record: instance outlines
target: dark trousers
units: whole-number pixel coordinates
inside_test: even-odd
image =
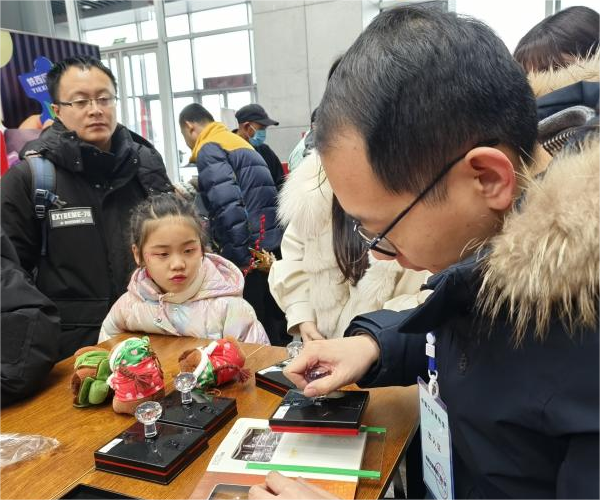
[[[287,324],[285,316],[273,298],[270,292],[268,282],[268,274],[258,270],[252,270],[245,278],[245,284],[243,292],[244,299],[250,303],[254,309],[259,320],[265,329],[270,341],[273,346],[284,346],[292,340],[287,333]]]

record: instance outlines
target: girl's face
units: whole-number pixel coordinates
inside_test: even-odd
[[[149,229],[149,233],[143,246],[141,256],[136,244],[132,248],[137,265],[145,264],[147,271],[156,284],[166,293],[177,293],[187,289],[196,277],[202,262],[202,252],[200,239],[193,225],[185,219],[180,217],[166,217],[153,223],[153,227]]]

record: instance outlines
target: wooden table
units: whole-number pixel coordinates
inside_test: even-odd
[[[233,424],[234,419],[211,438],[208,449],[167,486],[94,470],[94,452],[114,436],[135,422],[134,416],[115,414],[110,404],[82,409],[73,407],[69,385],[73,370],[73,358],[69,358],[56,365],[50,374],[45,389],[32,398],[3,410],[0,421],[2,433],[39,434],[56,438],[61,444],[55,451],[2,469],[0,483],[2,498],[58,498],[78,483],[82,483],[116,491],[140,498],[188,498],[204,472],[214,452]],[[370,390],[371,397],[364,419],[364,424],[387,427],[387,434],[382,460],[382,478],[378,481],[361,481],[358,485],[356,499],[381,498],[389,485],[395,471],[415,431],[418,417],[418,403],[416,386],[406,388],[395,387]],[[282,398],[255,386],[252,378],[245,384],[230,384],[223,389],[222,395],[236,398],[239,417],[269,418]],[[173,389],[173,378],[179,372],[177,358],[181,352],[209,342],[193,338],[151,335],[151,344],[158,355],[164,371],[167,393]],[[246,365],[252,372],[285,359],[287,354],[284,348],[241,343],[247,358]],[[101,344],[108,348],[127,337],[123,335]]]

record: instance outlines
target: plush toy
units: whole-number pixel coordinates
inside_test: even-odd
[[[228,337],[211,342],[208,346],[184,351],[179,358],[180,372],[192,372],[196,376],[197,388],[204,390],[219,386],[231,380],[238,380],[244,383],[249,377],[249,370],[243,368],[245,361],[245,357],[235,339]]]
[[[150,346],[149,338],[145,336],[141,338],[132,337],[116,345],[110,352],[109,363],[113,372],[106,382],[114,389],[113,408],[115,412],[133,414],[137,406],[143,402],[161,400],[164,396],[164,379],[162,370],[158,359]]]
[[[74,367],[75,371],[71,380],[71,390],[74,395],[73,404],[76,407],[86,407],[103,403],[107,398],[111,390],[107,383],[107,379],[111,373],[108,360],[109,352],[108,350],[94,346],[89,346],[82,348],[75,352],[76,357]]]

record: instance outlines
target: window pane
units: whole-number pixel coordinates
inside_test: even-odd
[[[127,94],[139,96],[159,93],[159,86],[157,64],[156,55],[153,51],[143,54],[136,54],[124,57],[126,77],[128,85]],[[133,78],[133,93],[131,92],[130,83],[131,75]],[[130,62],[131,68],[129,66]]]
[[[117,118],[117,122],[122,124],[123,123],[122,114],[121,104],[120,100],[117,100],[116,105]]]
[[[177,92],[189,90],[193,90],[194,86],[194,82],[192,68],[192,57],[189,40],[179,40],[181,41],[169,42],[168,46],[169,62],[171,79],[172,91]]]
[[[250,42],[249,49],[250,47],[251,57],[252,79],[252,83],[256,85],[256,69],[255,71],[256,65],[254,49],[254,30],[249,30],[249,36]]]
[[[129,56],[125,56],[123,57],[124,65],[125,76],[126,86],[126,92],[128,96],[131,96],[133,93],[132,81],[131,76],[130,60]]]
[[[231,109],[238,110],[242,107],[246,105],[251,103],[251,91],[244,91],[242,92],[232,92],[227,94],[227,107]]]
[[[156,22],[157,20],[153,19],[148,21],[144,21],[140,23],[141,31],[141,36],[142,40],[153,40],[158,38]]]
[[[545,0],[531,0],[525,2],[521,0],[504,0],[500,2],[487,2],[479,0],[455,0],[456,12],[472,16],[488,24],[504,42],[512,54],[518,42],[532,27],[543,19],[545,15]]]
[[[127,101],[128,112],[128,116],[129,122],[125,125],[132,130],[137,133],[141,133],[141,124],[138,122],[135,103],[135,98],[128,98]]]
[[[123,25],[86,31],[84,33],[85,40],[89,43],[104,47],[113,45],[117,41],[120,43],[129,43],[138,41],[136,25],[132,24]]]
[[[210,94],[208,95],[202,95],[202,105],[212,114],[215,121],[221,121],[221,108],[223,104],[222,94]]]
[[[108,65],[118,82],[118,75],[119,77],[118,70],[118,66],[116,57],[110,57]]]
[[[560,5],[560,10],[564,10],[567,8],[574,6],[583,6],[588,7],[594,10],[598,11],[598,4],[597,0],[561,0]]]
[[[143,60],[145,65],[144,70],[143,76],[145,76],[146,82],[146,90],[148,94],[159,94],[159,90],[158,73],[156,55],[153,51],[148,53],[144,54]]]
[[[245,30],[234,32],[198,38],[194,39],[194,52],[196,56],[197,65],[196,70],[197,81],[200,88],[204,88],[203,79],[228,75],[250,74],[251,70],[248,32]]]
[[[116,91],[119,95],[119,86],[118,88],[119,83],[118,74],[118,65],[116,57],[111,56],[108,61],[104,60],[103,61],[111,70],[117,81],[117,86]],[[119,99],[116,104],[117,116],[117,121],[123,124],[122,115],[121,103]]]
[[[192,178],[193,176],[197,176],[198,174],[197,168],[195,164],[190,164],[190,166],[186,166],[188,162],[185,162],[184,167],[180,167],[179,171],[180,181],[183,182],[189,182]]]
[[[184,14],[182,15],[166,17],[165,19],[166,25],[166,33],[168,37],[182,35],[189,33],[188,14]]]
[[[145,110],[150,113],[147,115],[148,129],[148,138],[159,152],[164,159],[165,155],[165,143],[161,104],[159,100],[152,100],[149,104],[149,109]]]
[[[136,99],[137,106],[140,135],[151,142],[153,142],[152,126],[152,122],[148,105],[147,101],[141,98]]]
[[[133,80],[133,85],[134,95],[138,96],[144,94],[142,72],[142,55],[135,54],[130,57],[131,63],[131,72]]]
[[[178,153],[179,165],[187,165],[189,162],[190,151],[181,133],[177,127],[176,141]],[[180,114],[184,107],[194,102],[193,98],[190,95],[185,97],[175,98],[173,100],[173,107],[175,120],[178,124]]]
[[[192,32],[203,32],[238,26],[246,25],[248,22],[247,8],[245,3],[221,8],[217,8],[213,9],[196,12],[191,15]]]

